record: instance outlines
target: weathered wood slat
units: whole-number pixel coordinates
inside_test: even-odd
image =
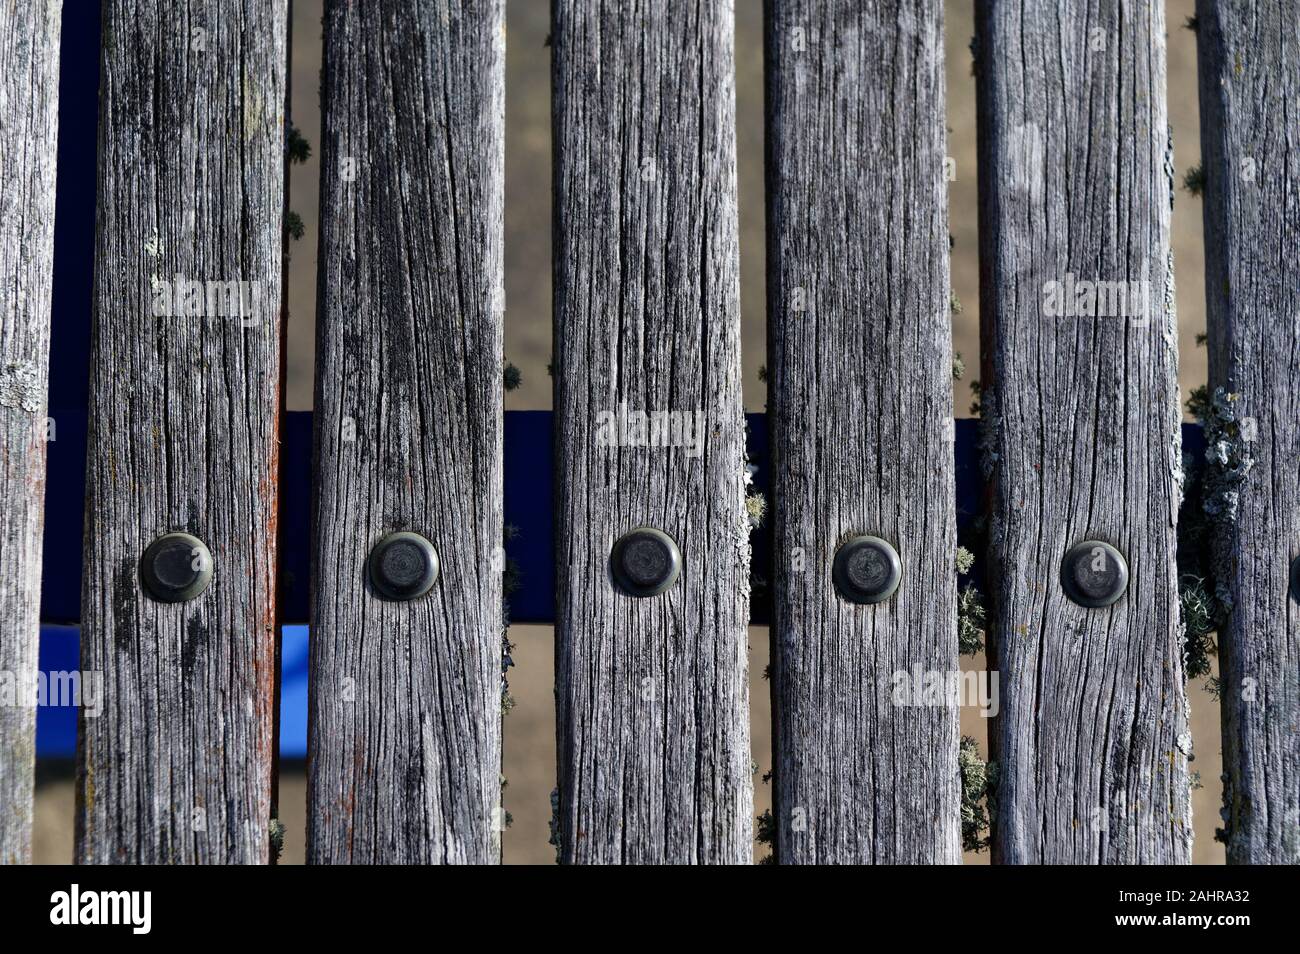
[[[1005,863],[1184,863],[1190,860],[1191,834],[1187,760],[1190,752],[1175,563],[1177,513],[1182,477],[1169,226],[1174,174],[1165,105],[1165,5],[1155,1],[1004,5],[986,0],[977,4],[976,69],[978,78],[984,460],[991,472],[994,497],[990,519],[993,657],[1001,674],[1001,712],[992,739],[998,772],[993,857]],[[1087,539],[1111,543],[1126,557],[1131,576],[1125,594],[1109,608],[1087,610],[1066,598],[1060,580],[1061,562],[1068,548]],[[1110,285],[1094,289],[1091,307],[1084,282],[1127,282],[1121,309]],[[1056,313],[1066,297],[1075,299],[1082,317]]]
[[[1257,2],[1197,3],[1199,61],[1210,375],[1212,460],[1206,499],[1212,505],[1216,539],[1215,573],[1221,596],[1231,603],[1231,615],[1220,640],[1227,851],[1228,863],[1300,864],[1300,594],[1290,594],[1289,569],[1300,554],[1300,158],[1300,4],[1292,0],[1261,0]]]
[[[59,56],[60,0],[48,3],[0,5],[0,209],[0,683],[4,701],[0,708],[0,863],[26,863],[31,861],[36,709],[23,701],[36,673],[39,630],[42,525],[46,461],[46,418],[52,284]]]
[[[554,314],[557,577],[556,655],[560,854],[562,862],[749,862],[752,857],[752,788],[747,686],[750,541],[744,505],[744,426],[741,391],[732,14],[729,3],[600,3],[593,0],[556,0],[552,18],[555,217]],[[611,548],[622,534],[644,524],[668,533],[680,547],[684,565],[677,584],[658,596],[638,598],[614,588],[610,571]],[[637,429],[638,415],[667,412],[676,424],[664,441]]]
[[[76,854],[82,862],[265,862],[269,851],[275,630],[274,543],[276,529],[287,5],[282,1],[197,0],[178,18],[175,5],[157,0],[110,0],[104,4],[96,259],[89,420],[82,648],[82,669],[104,673],[104,708],[99,715],[82,709]],[[198,536],[212,552],[211,586],[190,602],[161,603],[145,595],[138,566],[145,548],[162,533],[180,530]]]
[[[853,0],[774,0],[767,5],[768,346],[774,501],[774,622],[772,635],[776,859],[781,863],[954,863],[960,860],[957,704],[904,707],[894,702],[894,675],[957,671],[951,332],[946,198],[942,4],[934,0],[867,7]],[[832,583],[832,566],[841,541],[862,534],[882,537],[897,549],[903,572],[897,593],[886,602],[861,606],[842,597]]]
[[[502,664],[502,336],[504,121],[504,3],[500,0],[457,0],[445,3],[338,3],[326,5],[316,401],[317,486],[314,516],[308,857],[312,862],[499,862],[500,855]],[[435,544],[442,572],[431,592],[406,603],[381,600],[367,580],[367,555],[377,540],[394,531],[418,532]]]

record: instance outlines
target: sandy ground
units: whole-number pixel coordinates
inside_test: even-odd
[[[545,370],[551,356],[551,163],[547,0],[508,0],[506,199],[506,356],[523,371],[524,385],[506,397],[508,410],[551,407],[550,380]],[[548,626],[515,626],[510,635],[517,646],[510,684],[518,705],[505,719],[505,805],[515,820],[503,839],[507,863],[549,863],[555,855],[547,840],[555,765],[552,632]],[[757,373],[765,361],[762,33],[761,0],[736,0],[737,119],[745,401],[749,410],[763,410],[767,395]],[[313,147],[312,161],[293,170],[290,206],[302,216],[307,233],[291,252],[288,396],[289,409],[310,409],[312,397],[319,136],[320,0],[295,0],[293,30],[293,118]],[[978,295],[975,95],[968,46],[973,30],[970,2],[947,4],[947,62],[949,151],[956,164],[956,179],[949,184],[953,290],[964,307],[954,318],[954,344],[972,370],[978,366]],[[1195,333],[1205,330],[1200,201],[1180,190],[1173,216],[1183,397],[1206,377],[1205,351],[1194,344]],[[1193,0],[1167,3],[1169,103],[1177,169],[1185,170],[1199,161],[1194,34],[1181,26],[1193,12]],[[1200,682],[1189,687],[1197,769],[1206,786],[1194,794],[1196,863],[1223,863],[1223,847],[1212,839],[1221,800],[1218,707]],[[41,861],[65,861],[71,858],[73,795],[69,766],[41,765],[37,801],[36,856]],[[763,775],[771,767],[769,687],[760,677],[768,661],[767,630],[751,628],[751,712],[754,756]],[[305,781],[301,765],[285,765],[281,780],[281,816],[287,827],[284,862],[302,862],[305,821]],[[963,732],[985,742],[987,724],[973,711],[963,711]],[[958,415],[964,416],[971,400],[969,374],[955,393]],[[770,806],[770,787],[756,779],[756,811]],[[983,669],[983,658],[962,660],[967,668]],[[987,854],[966,860],[986,863]]]

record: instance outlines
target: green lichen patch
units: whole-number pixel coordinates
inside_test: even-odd
[[[518,389],[522,384],[522,374],[519,368],[511,363],[507,362],[504,368],[503,377],[504,389],[508,392]]]
[[[1226,582],[1229,570],[1222,562],[1227,551],[1227,531],[1236,518],[1239,485],[1254,464],[1248,435],[1238,412],[1237,397],[1218,388],[1212,395],[1205,386],[1192,390],[1186,408],[1201,422],[1208,448],[1202,460],[1183,454],[1184,496],[1179,515],[1177,561],[1179,575],[1178,586],[1184,642],[1185,677],[1191,679],[1210,676],[1212,656],[1217,652],[1215,634],[1226,622],[1232,600]],[[1210,692],[1216,688],[1211,679]]]
[[[772,851],[762,857],[758,863],[766,865],[775,864],[776,826],[774,815],[770,809],[765,809],[763,813],[756,817],[756,841],[773,849]]]
[[[310,144],[296,127],[291,124],[287,126],[286,137],[286,155],[290,163],[297,164],[305,163],[310,157],[311,153]]]
[[[1213,635],[1219,628],[1223,611],[1221,604],[1210,592],[1203,578],[1190,574],[1184,574],[1179,581],[1179,592],[1182,622],[1184,630],[1185,674],[1188,680],[1210,675],[1210,658],[1217,650]]]
[[[1197,388],[1188,401],[1188,409],[1200,419],[1206,442],[1204,467],[1199,469],[1200,484],[1199,488],[1200,508],[1207,523],[1199,527],[1195,526],[1199,515],[1189,514],[1194,524],[1188,528],[1188,533],[1198,533],[1209,545],[1207,549],[1211,555],[1207,573],[1200,574],[1207,580],[1214,596],[1222,606],[1221,616],[1226,616],[1232,605],[1232,597],[1228,582],[1231,577],[1228,538],[1237,518],[1241,485],[1254,465],[1252,445],[1254,437],[1248,421],[1240,413],[1239,396],[1217,387],[1212,394],[1204,388]]]
[[[978,744],[972,736],[962,736],[959,747],[958,764],[962,790],[961,812],[962,832],[962,843],[964,851],[980,851],[988,848],[990,840],[988,836],[990,814],[994,809],[994,796],[997,780],[996,763],[984,761],[979,755]]]
[[[1206,512],[1220,522],[1230,523],[1235,522],[1239,497],[1238,488],[1252,467],[1254,461],[1236,404],[1240,395],[1226,393],[1223,388],[1217,388],[1204,404],[1200,405],[1202,423],[1207,444],[1206,459],[1210,466],[1205,478],[1205,489],[1202,504]]]
[[[278,861],[281,856],[283,850],[285,831],[285,826],[282,821],[275,817],[271,817],[269,824],[268,831],[272,861]]]
[[[504,555],[504,544],[516,538],[519,534],[518,527],[508,524],[503,527],[502,600],[502,658],[501,709],[503,717],[513,710],[516,703],[509,690],[508,669],[514,666],[512,654],[515,647],[508,637],[510,622],[510,596],[519,589],[522,572],[516,560]]]
[[[513,817],[511,813],[504,808],[504,796],[509,784],[508,779],[503,773],[498,776],[500,781],[501,801],[498,808],[500,820],[500,830],[503,831],[513,826]]]
[[[960,655],[974,655],[984,650],[985,628],[987,614],[982,595],[973,584],[968,583],[959,593],[958,602],[958,646]]]

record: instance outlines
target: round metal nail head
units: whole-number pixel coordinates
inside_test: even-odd
[[[181,532],[170,532],[154,540],[144,552],[140,565],[140,576],[143,587],[152,598],[160,602],[177,603],[192,599],[204,591],[211,581],[213,570],[212,556],[206,545],[194,535]]]
[[[878,537],[863,534],[847,540],[839,547],[834,560],[833,577],[840,594],[849,601],[861,604],[875,604],[887,600],[895,593],[901,580],[901,563],[897,552],[891,544]]]
[[[1290,584],[1292,598],[1300,603],[1300,556],[1296,556],[1291,565]]]
[[[402,531],[388,534],[373,547],[369,560],[370,578],[375,590],[388,599],[398,601],[412,600],[425,594],[432,588],[439,574],[439,561],[435,548],[429,540],[414,532]]]
[[[631,595],[645,597],[657,595],[669,589],[679,577],[683,558],[675,541],[660,530],[640,526],[625,534],[615,543],[611,556],[611,571],[619,586]]]
[[[1098,608],[1113,605],[1123,594],[1128,586],[1129,572],[1125,558],[1112,546],[1102,541],[1088,540],[1075,545],[1066,554],[1061,565],[1061,583],[1068,597],[1081,606]]]

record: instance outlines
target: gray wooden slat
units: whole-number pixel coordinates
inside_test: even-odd
[[[994,859],[1006,863],[1187,863],[1191,848],[1188,726],[1175,562],[1177,513],[1182,481],[1170,221],[1174,182],[1165,94],[1165,4],[1153,1],[1006,5],[983,0],[976,9],[983,346],[982,450],[994,493],[990,517],[991,650],[1001,674],[1001,710],[992,740],[999,776],[993,838]],[[1126,557],[1131,574],[1126,593],[1108,609],[1085,609],[1065,597],[1060,580],[1061,559],[1073,544],[1093,539],[1111,543]],[[1075,282],[1132,282],[1133,316],[1070,317],[1053,314],[1071,276]],[[1102,311],[1121,312],[1108,285]],[[1085,285],[1073,287],[1087,310]]]
[[[265,862],[269,851],[275,639],[274,566],[277,492],[287,4],[280,0],[195,0],[180,16],[175,5],[161,0],[108,0],[103,7],[96,257],[91,365],[82,625],[82,669],[104,673],[104,707],[99,714],[82,709],[76,850],[80,862]],[[177,530],[193,533],[212,551],[213,582],[190,602],[165,604],[144,595],[138,568],[143,551],[158,535]],[[208,292],[207,283],[243,282],[244,308]],[[176,278],[205,283],[201,295],[181,287]]]
[[[1207,425],[1214,455],[1206,499],[1213,504],[1216,547],[1215,572],[1221,595],[1232,604],[1229,622],[1220,639],[1227,852],[1228,863],[1297,864],[1300,855],[1300,594],[1289,595],[1288,570],[1300,556],[1300,161],[1300,4],[1292,0],[1197,4],[1210,375],[1212,418]]]
[[[555,209],[554,316],[557,579],[556,655],[560,857],[563,862],[749,862],[752,858],[752,788],[747,685],[750,544],[744,506],[745,452],[741,384],[734,111],[733,18],[727,2],[602,4],[596,0],[558,0],[551,8]],[[661,529],[678,542],[685,563],[678,583],[660,596],[637,598],[614,588],[609,569],[615,539],[641,524]],[[653,446],[615,422],[626,413],[672,413],[689,428]]]
[[[774,620],[772,636],[776,858],[780,863],[952,863],[960,861],[957,703],[918,707],[895,705],[894,674],[957,672],[954,477],[952,451],[952,372],[945,158],[943,8],[937,0],[864,6],[854,0],[772,0],[767,7],[768,360],[774,491]],[[863,533],[884,538],[898,550],[903,574],[896,595],[883,603],[860,606],[841,597],[832,582],[832,565],[841,540]]]
[[[0,328],[0,673],[6,684],[6,694],[34,687],[39,632],[42,532],[46,459],[46,418],[52,282],[60,23],[61,1],[0,6],[0,181]],[[0,708],[0,864],[31,862],[36,708],[11,699]]]
[[[326,5],[316,410],[317,480],[314,513],[308,856],[311,862],[499,862],[500,856],[502,661],[502,336],[504,117],[504,3],[500,0],[459,0],[442,3],[338,3]],[[366,579],[368,550],[385,534],[406,529],[431,539],[441,560],[441,576],[428,594],[406,603],[379,599]]]

